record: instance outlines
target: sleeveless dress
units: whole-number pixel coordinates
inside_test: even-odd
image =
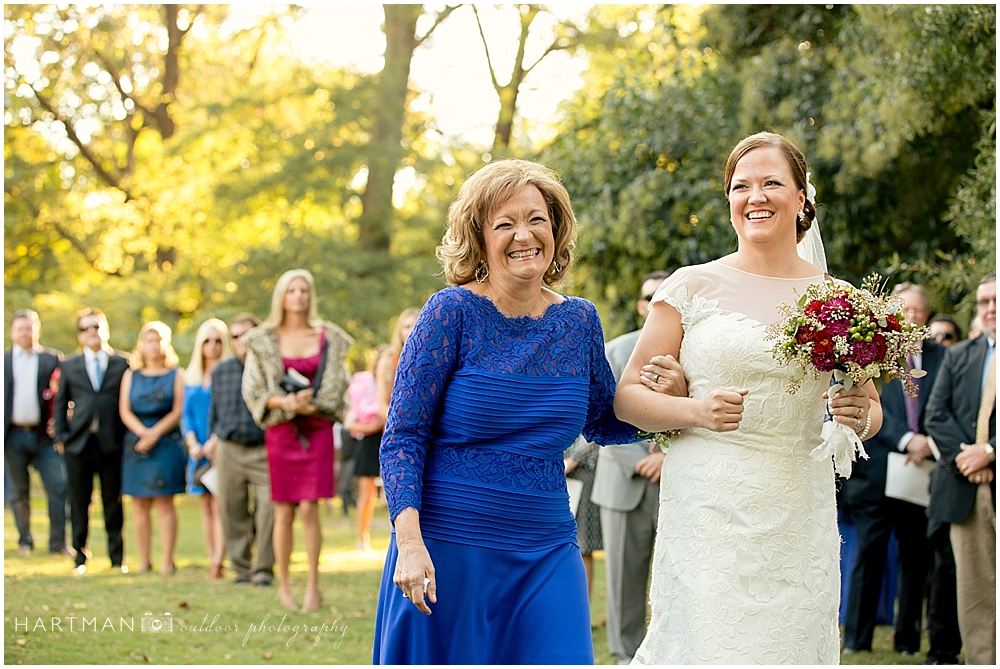
[[[334,497],[334,457],[333,422],[317,416],[299,416],[294,420],[266,428],[265,437],[271,485],[271,501],[296,503]],[[300,359],[282,358],[285,369],[294,369],[302,374],[311,382],[319,366],[325,332],[321,332],[320,354]],[[295,427],[308,444],[308,448],[304,448]]]
[[[122,494],[140,498],[163,496],[183,493],[185,488],[185,465],[187,457],[179,427],[163,435],[153,448],[145,453],[135,453],[134,447],[140,438],[130,430],[126,433],[123,443],[122,476]],[[174,380],[177,373],[176,368],[158,376],[146,375],[139,370],[133,370],[129,398],[132,411],[146,427],[151,427],[171,411],[174,400]]]
[[[806,377],[796,395],[785,392],[793,369],[777,365],[769,351],[774,342],[764,339],[766,324],[780,317],[774,308],[782,302],[794,303],[807,286],[824,278],[782,279],[753,275],[717,262],[678,270],[661,285],[653,300],[664,300],[679,312],[684,333],[679,360],[687,373],[691,397],[702,397],[722,385],[749,388],[741,423],[737,431],[720,433],[698,428],[685,429],[667,451],[662,468],[659,514],[650,595],[652,615],[647,634],[633,661],[640,664],[836,664],[839,660],[839,538],[835,502],[835,477],[832,459],[812,457],[811,451],[820,445],[829,373],[814,381]]]
[[[197,385],[185,385],[185,393],[181,425],[182,435],[192,430],[198,442],[203,444],[209,439],[210,435],[208,420],[211,398],[211,386]],[[209,463],[209,459],[205,456],[196,460],[188,455],[186,466],[186,479],[187,493],[193,495],[200,495],[208,492],[206,487],[194,484],[195,472],[197,468]]]
[[[401,356],[380,453],[382,473],[392,520],[407,506],[418,509],[423,539],[435,567],[437,598],[428,617],[415,608],[392,582],[398,554],[393,531],[380,587],[373,654],[374,664],[592,664],[594,660],[586,579],[563,472],[563,452],[581,432],[600,444],[635,441],[636,428],[616,420],[612,410],[615,381],[604,354],[603,335],[595,307],[587,301],[571,297],[549,307],[541,318],[507,318],[486,298],[459,286],[435,293],[422,310]]]

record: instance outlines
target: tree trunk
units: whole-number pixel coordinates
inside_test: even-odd
[[[391,225],[393,217],[392,192],[395,173],[403,155],[403,149],[401,145],[411,59],[418,42],[415,36],[416,23],[422,12],[422,5],[394,5],[384,4],[386,45],[384,66],[377,85],[379,105],[371,111],[374,119],[371,139],[368,143],[368,176],[362,200],[363,210],[359,220],[359,244],[362,250],[372,252],[388,252],[391,240]]]

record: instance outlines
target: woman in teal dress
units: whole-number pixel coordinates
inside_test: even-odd
[[[219,580],[223,578],[223,562],[226,548],[218,499],[203,485],[197,480],[197,475],[214,462],[214,451],[217,441],[210,436],[209,413],[211,394],[211,373],[217,363],[234,355],[228,328],[224,322],[215,318],[207,320],[198,328],[190,362],[184,373],[184,400],[181,427],[188,454],[186,477],[188,494],[198,496],[201,504],[203,533],[210,563],[210,580]]]
[[[120,411],[122,420],[128,430],[123,443],[122,494],[133,497],[133,518],[140,561],[139,572],[152,571],[150,560],[152,527],[151,510],[155,505],[159,522],[162,553],[161,573],[167,574],[175,572],[174,555],[177,533],[177,520],[173,496],[184,492],[186,457],[179,428],[183,402],[183,379],[178,367],[178,357],[171,344],[171,330],[165,323],[154,321],[142,326],[131,360],[131,369],[126,371],[121,382]]]

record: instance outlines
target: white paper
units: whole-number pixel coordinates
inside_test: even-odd
[[[906,464],[906,454],[891,451],[888,455],[886,477],[885,496],[906,501],[926,507],[929,503],[929,491],[930,473],[937,464],[926,458],[920,466],[912,462]]]
[[[566,478],[569,495],[570,509],[572,514],[575,516],[580,502],[584,485],[582,480],[571,478]]]
[[[201,483],[213,496],[217,496],[218,484],[218,477],[217,470],[213,467],[211,467],[203,473],[201,477]]]

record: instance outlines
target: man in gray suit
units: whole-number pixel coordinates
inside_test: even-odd
[[[657,521],[658,505],[658,484],[664,454],[647,441],[609,446],[600,449],[591,500],[600,507],[607,582],[606,627],[610,654],[622,664],[629,663],[645,636],[646,595]],[[606,354],[615,377],[619,381],[641,332],[637,330],[614,339],[606,345]],[[643,277],[641,295],[636,305],[640,315],[645,318],[653,294],[669,273],[657,270]],[[673,394],[687,394],[680,365],[674,362],[670,374],[656,380]]]

